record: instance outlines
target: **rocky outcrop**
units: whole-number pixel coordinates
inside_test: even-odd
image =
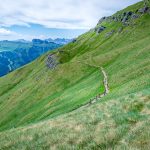
[[[118,29],[118,33],[121,33],[123,31],[123,27],[121,27]]]
[[[74,39],[73,38],[72,43],[74,43],[78,40],[76,39]]]
[[[98,24],[100,24],[106,20],[107,18],[108,17],[103,17],[99,20]]]
[[[124,12],[123,14],[122,23],[124,23],[129,20],[129,19],[133,13],[134,12],[128,11],[130,12]]]
[[[134,13],[133,15],[132,13],[131,19],[136,19],[140,17],[140,15]]]
[[[55,54],[49,54],[46,61],[46,65],[48,69],[55,69],[58,64],[59,64],[57,60],[57,56],[56,58]]]
[[[107,38],[111,36],[115,31],[116,30],[113,30],[105,34],[106,39]]]
[[[139,9],[138,12],[143,14],[149,12],[150,12],[150,8],[147,6],[144,7]]]
[[[102,26],[95,28],[95,32],[99,34],[100,33],[106,29],[106,27],[105,26]]]
[[[142,8],[140,8],[135,11],[128,11],[120,13],[115,14],[115,15],[107,17],[102,17],[99,21],[97,25],[101,25],[104,21],[107,22],[113,22],[111,21],[118,22],[122,22],[122,23],[124,26],[129,25],[132,23],[132,20],[138,19],[141,15],[146,13],[150,14],[150,7],[149,5],[145,3],[144,7]],[[105,29],[101,27],[103,26],[99,27],[98,30],[96,27],[96,32],[99,33],[100,33]]]
[[[116,19],[111,16],[107,16],[109,17],[103,17],[99,20],[97,25],[99,25],[103,23],[104,21],[111,22],[114,18],[114,20]]]

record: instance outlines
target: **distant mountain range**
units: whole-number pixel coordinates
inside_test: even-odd
[[[62,38],[52,39],[50,38],[45,41],[52,42],[53,42],[57,44],[61,44],[64,45],[69,43],[74,39],[64,39],[66,38],[60,39]]]
[[[31,41],[27,41],[23,39],[20,39],[15,41],[11,41],[3,40],[5,41],[0,41],[0,76],[6,75],[8,73],[34,60],[38,57],[42,55],[44,53],[50,50],[52,50],[64,45],[72,41],[73,40],[67,39],[61,39],[57,38],[59,39],[48,39],[44,40],[38,39],[34,39]]]

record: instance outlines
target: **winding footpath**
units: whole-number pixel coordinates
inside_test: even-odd
[[[104,78],[103,78],[104,92],[101,94],[96,95],[94,98],[90,99],[90,101],[86,104],[80,107],[81,109],[81,107],[85,107],[97,102],[99,100],[103,97],[107,95],[109,92],[108,78],[106,73],[104,69],[102,68],[104,67],[101,67],[94,65],[89,64],[84,62],[85,63],[82,62],[78,62],[86,65],[87,65],[91,67],[99,68],[100,69],[100,73],[102,73]]]
[[[107,75],[103,68],[101,66],[101,70],[103,74],[104,78],[103,82],[105,89],[104,95],[107,95],[109,92],[108,79]]]
[[[102,94],[98,94],[96,97],[92,98],[88,104],[88,105],[91,104],[95,103],[96,102],[100,99],[105,96],[109,93],[108,79],[108,78],[106,73],[102,67],[100,67],[100,71],[102,72],[104,79],[103,78],[104,92]]]

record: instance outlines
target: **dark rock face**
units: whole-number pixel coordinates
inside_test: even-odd
[[[97,25],[97,27],[95,27],[92,31],[93,33],[93,31],[99,34],[105,30],[106,29],[107,25],[106,27],[102,25],[105,21],[107,23],[118,22],[123,24],[118,28],[116,32],[119,33],[121,33],[125,25],[126,26],[131,26],[129,25],[134,26],[136,24],[135,20],[139,18],[144,14],[150,14],[150,0],[145,0],[145,4],[144,4],[143,8],[138,8],[133,11],[134,10],[130,11],[131,10],[125,11],[124,9],[124,12],[119,12],[113,15],[114,16],[103,17],[100,19]],[[105,34],[105,36],[106,38],[111,36],[115,31],[113,30]]]
[[[97,28],[96,27],[95,32],[100,33],[106,29],[106,27],[102,26],[101,26]]]
[[[130,11],[128,12],[124,12],[123,15],[124,16],[122,20],[122,23],[126,23],[124,22],[128,21],[129,17],[134,13]]]
[[[57,58],[56,58],[55,54],[52,54],[48,55],[46,62],[46,65],[48,69],[55,69],[58,64]]]
[[[133,13],[134,12],[131,11],[127,12],[127,16],[131,16]]]
[[[124,23],[129,19],[127,18],[129,17],[125,16],[122,21],[122,23]]]
[[[146,6],[145,7],[138,10],[139,13],[144,13],[142,14],[149,12],[150,10],[150,8]]]
[[[107,16],[109,17],[102,17],[99,21],[97,25],[99,25],[105,21],[110,22],[113,20],[113,21],[117,20],[117,18],[113,16],[114,17],[111,16]]]
[[[72,41],[74,44],[77,40],[78,39],[73,39]]]
[[[121,23],[125,26],[132,24],[134,22],[129,22],[132,21],[134,19],[138,19],[141,15],[142,14],[146,14],[144,13],[150,14],[150,0],[145,0],[144,3],[145,7],[144,5],[143,8],[138,9],[134,11],[128,11],[120,13],[118,13],[112,16],[107,17],[103,17],[99,20],[98,24],[99,26],[102,22],[106,21],[107,22],[113,22],[111,21],[118,22],[123,22]],[[96,29],[96,32],[99,33],[104,29],[99,28],[101,29]]]
[[[119,20],[119,18],[117,17],[113,17],[113,20],[116,22],[120,21]]]
[[[107,17],[103,17],[99,20],[98,24],[100,24],[104,21],[105,21]]]
[[[133,15],[132,13],[131,19],[135,19],[139,18],[139,15],[134,13]]]
[[[118,29],[118,33],[121,33],[123,31],[123,27],[121,27]]]
[[[105,37],[107,38],[111,36],[115,31],[116,30],[112,30],[111,32],[106,33]]]

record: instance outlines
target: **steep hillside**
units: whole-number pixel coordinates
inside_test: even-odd
[[[150,13],[149,2],[146,7],[142,1],[117,13],[110,17],[105,17],[101,19],[95,28],[82,35],[67,45],[47,53],[30,64],[11,73],[4,77],[0,78],[0,139],[0,147],[3,149],[83,149],[88,147],[90,149],[148,149],[150,146],[149,118],[150,112],[150,58],[150,42]],[[98,68],[103,67],[108,77],[109,93],[94,104],[89,105],[86,107],[82,107],[97,95],[104,92],[103,75]]]

